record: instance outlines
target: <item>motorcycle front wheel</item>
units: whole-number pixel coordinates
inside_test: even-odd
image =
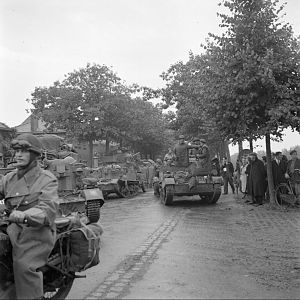
[[[58,288],[54,288],[54,289],[50,291],[46,291],[44,294],[44,299],[65,299],[69,293],[72,287],[74,280],[74,278],[66,278],[65,280],[65,284],[62,286]]]

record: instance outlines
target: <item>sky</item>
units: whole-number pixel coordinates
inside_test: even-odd
[[[161,73],[165,71],[174,63],[187,60],[189,52],[201,53],[200,44],[204,42],[210,32],[217,34],[221,32],[218,26],[220,19],[217,14],[222,8],[218,6],[219,0],[42,0],[0,0],[0,121],[12,127],[20,124],[30,115],[25,111],[32,106],[26,101],[37,86],[50,86],[55,81],[63,79],[65,74],[86,66],[87,63],[105,64],[110,67],[128,84],[136,83],[140,85],[156,88],[162,87],[164,83],[160,77]],[[300,35],[300,0],[287,0],[285,20],[289,22],[293,27],[295,35]],[[272,148],[276,151],[293,146],[300,143],[300,135],[287,131],[283,143],[272,143]],[[261,151],[263,143],[259,142],[254,144]],[[235,147],[230,148],[235,151]]]

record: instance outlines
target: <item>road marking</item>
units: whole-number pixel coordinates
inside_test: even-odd
[[[94,291],[87,295],[85,299],[107,299],[118,298],[129,290],[131,281],[136,277],[146,272],[146,268],[154,257],[158,249],[162,243],[166,242],[167,237],[169,236],[185,213],[185,210],[177,210],[173,216],[169,218],[164,222],[151,234],[148,237],[133,253],[125,258],[112,273],[108,275],[104,281]]]

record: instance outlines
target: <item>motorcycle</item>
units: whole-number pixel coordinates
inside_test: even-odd
[[[84,278],[87,276],[75,274],[99,263],[99,250],[100,236],[102,233],[102,227],[96,223],[92,223],[89,218],[88,213],[76,212],[67,216],[63,216],[56,218],[55,223],[57,232],[55,245],[45,265],[38,269],[43,275],[43,279],[44,299],[65,299],[72,287],[73,282],[75,278]],[[14,277],[13,273],[12,248],[6,229],[9,224],[8,216],[4,211],[0,215],[0,299],[15,299]],[[75,250],[76,241],[84,241],[85,236],[87,238],[86,243],[87,247],[80,245],[79,249]],[[105,203],[101,200],[99,209]],[[93,256],[87,258],[87,252]],[[83,248],[86,252],[82,251]],[[91,244],[93,248],[90,248]]]

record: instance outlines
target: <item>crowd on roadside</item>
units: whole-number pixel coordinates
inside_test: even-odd
[[[233,164],[225,158],[223,159],[221,167],[221,172],[224,182],[224,194],[228,194],[228,186],[229,184],[234,194],[240,192],[244,194],[243,199],[244,197],[246,203],[257,206],[269,201],[269,197],[267,175],[267,161],[265,155],[260,160],[255,152],[243,157],[238,161],[234,170]],[[290,182],[296,196],[298,206],[300,203],[300,161],[296,150],[292,150],[290,153],[290,160],[280,152],[272,153],[271,165],[273,176],[273,182],[275,188],[280,184]]]

